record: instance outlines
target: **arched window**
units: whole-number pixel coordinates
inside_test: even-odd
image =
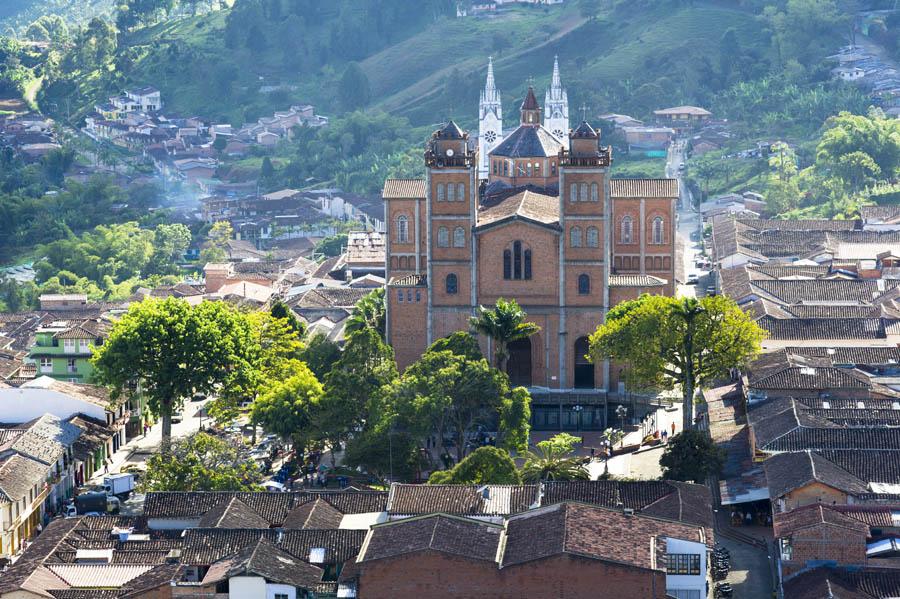
[[[404,292],[401,288],[399,291],[398,289],[398,302],[402,303],[404,300]]]
[[[402,255],[399,259],[399,269],[401,270],[405,270],[409,267],[407,266],[408,262],[407,257],[403,256]]]
[[[652,243],[656,244],[660,244],[664,243],[663,221],[663,217],[655,217],[652,223]]]
[[[570,229],[570,247],[577,248],[582,246],[582,232],[580,227],[575,226]]]
[[[598,202],[599,200],[599,185],[596,183],[592,183],[591,188],[591,201],[594,202]]]
[[[570,185],[570,202],[577,202],[578,200],[578,186],[575,182]]]
[[[633,221],[630,216],[626,216],[621,220],[620,242],[624,244],[631,244],[633,237]]]
[[[590,276],[586,274],[582,274],[578,276],[577,284],[578,286],[578,295],[586,295],[590,294]]]
[[[408,217],[404,215],[400,215],[397,219],[397,243],[409,243],[409,228]]]
[[[588,183],[581,183],[580,194],[580,200],[583,201],[588,201],[589,197],[588,193],[589,193],[588,187]]]
[[[456,274],[451,273],[446,276],[445,284],[446,290],[447,295],[454,295],[458,293],[458,278]]]
[[[453,247],[458,248],[464,248],[466,240],[465,231],[462,227],[455,227],[453,235]]]
[[[458,185],[457,183],[457,197],[458,201],[464,201],[465,199],[465,186],[463,183],[459,183]]]
[[[437,243],[438,247],[449,247],[449,232],[447,227],[442,226],[438,228],[437,239]]]
[[[523,248],[522,242],[517,240],[513,242],[511,249],[504,250],[503,255],[503,261],[504,279],[523,280],[521,279],[529,280],[532,276],[532,253],[530,249]]]
[[[456,186],[451,183],[447,185],[447,200],[451,202],[455,200],[455,196]]]
[[[438,182],[437,187],[437,201],[444,201],[445,199],[445,188],[444,184]]]
[[[587,247],[594,248],[599,248],[599,230],[595,227],[592,226],[587,228],[586,233],[586,243]]]

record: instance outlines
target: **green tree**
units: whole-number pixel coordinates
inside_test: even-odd
[[[196,492],[201,491],[258,491],[261,473],[253,461],[241,459],[239,452],[239,448],[221,439],[204,433],[198,432],[172,443],[171,453],[158,453],[151,456],[147,463],[146,473],[142,476],[139,487],[142,492],[169,491]]]
[[[374,330],[383,340],[385,336],[386,313],[385,298],[385,288],[377,288],[360,299],[355,305],[347,321],[345,328],[346,335],[368,328]]]
[[[275,384],[254,402],[251,412],[251,418],[266,430],[284,439],[289,439],[297,451],[302,451],[315,437],[313,422],[323,394],[322,386],[313,373],[303,363],[295,363],[293,374],[288,378]]]
[[[350,111],[365,107],[369,103],[370,95],[370,90],[368,78],[361,68],[359,64],[355,62],[351,62],[346,67],[340,81],[338,89],[338,95],[340,103],[345,110]]]
[[[233,230],[231,224],[227,221],[217,221],[212,226],[208,234],[208,240],[205,247],[200,251],[200,260],[202,264],[222,262],[228,258],[227,246],[233,235]]]
[[[475,332],[486,336],[494,342],[494,366],[505,373],[509,355],[508,350],[509,343],[528,338],[541,330],[539,326],[526,320],[527,316],[515,300],[507,300],[499,298],[495,306],[489,309],[479,305],[476,316],[470,318],[470,325]]]
[[[316,424],[321,438],[326,439],[335,447],[348,439],[353,432],[363,430],[370,422],[370,413],[379,400],[384,387],[391,384],[398,377],[393,352],[374,328],[365,328],[350,334],[338,361],[325,377],[324,395],[320,403]]]
[[[432,472],[427,483],[431,484],[510,485],[521,484],[521,477],[514,462],[507,451],[495,447],[485,446],[477,449],[449,470]]]
[[[465,357],[470,360],[480,360],[484,357],[478,344],[477,340],[471,333],[464,331],[457,331],[448,336],[437,340],[426,350],[429,352],[449,351],[457,355]]]
[[[702,300],[645,295],[634,302],[630,302],[627,310],[609,314],[607,320],[590,337],[591,355],[596,359],[615,359],[628,364],[627,382],[638,387],[670,387],[677,383],[682,389],[684,430],[693,427],[693,402],[696,389],[726,375],[732,369],[744,366],[759,353],[765,332],[731,300],[722,296],[706,297]]]
[[[178,223],[173,224],[161,224],[156,226],[153,232],[153,252],[144,270],[144,274],[178,274],[178,263],[184,261],[184,255],[191,242],[191,232],[185,225]]]
[[[317,333],[307,338],[306,347],[302,354],[302,359],[314,373],[319,380],[326,380],[326,376],[341,357],[341,351],[337,344],[330,340],[323,333]]]
[[[47,179],[52,185],[61,186],[65,183],[65,172],[72,166],[75,158],[75,154],[73,150],[69,148],[61,148],[52,150],[43,158],[42,163],[44,173]]]
[[[530,430],[531,408],[531,397],[527,389],[523,387],[517,387],[501,400],[499,425],[500,433],[500,445],[511,453],[521,453],[527,450]]]
[[[573,455],[574,447],[569,435],[564,433],[547,440],[538,442],[535,451],[528,452],[525,463],[522,469],[522,477],[525,482],[533,483],[550,480],[589,480],[589,475],[583,464],[584,460]]]
[[[686,430],[671,438],[666,446],[660,461],[665,479],[704,483],[708,476],[718,474],[724,464],[725,456],[725,451],[714,443],[705,431],[697,430]]]
[[[139,381],[152,413],[162,417],[162,453],[168,453],[171,439],[171,415],[183,405],[184,399],[195,393],[210,393],[241,369],[248,367],[244,350],[251,343],[252,333],[246,319],[228,304],[220,302],[203,302],[193,307],[182,299],[168,298],[162,300],[149,298],[130,306],[128,311],[114,324],[108,339],[92,357],[97,381],[112,386],[116,394],[122,393],[132,382]]]
[[[332,257],[341,255],[347,245],[348,237],[346,233],[323,238],[315,245],[315,252],[327,257]]]

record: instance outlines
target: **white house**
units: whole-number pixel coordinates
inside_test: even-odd
[[[665,539],[667,560],[666,571],[666,595],[679,599],[702,599],[708,596],[706,590],[707,586],[707,546],[701,542],[678,539],[669,537]]]
[[[141,88],[126,90],[125,95],[131,102],[132,111],[151,112],[159,111],[162,107],[161,93],[157,88],[146,86]]]

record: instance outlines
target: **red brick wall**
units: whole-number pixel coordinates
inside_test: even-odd
[[[388,286],[387,291],[389,318],[388,339],[395,352],[395,358],[400,369],[404,369],[419,358],[426,348],[427,287],[392,287]],[[399,301],[398,293],[404,293],[403,302]],[[408,302],[408,297],[412,297],[412,302]]]
[[[514,298],[521,304],[558,305],[559,255],[558,234],[548,228],[517,222],[486,231],[477,236],[479,257],[478,278],[479,303],[485,305],[494,304],[499,297]],[[503,251],[511,246],[516,239],[522,241],[524,248],[532,250],[532,280],[503,280]]]
[[[573,556],[561,555],[500,569],[493,562],[477,561],[435,552],[424,552],[369,562],[362,566],[358,584],[358,597],[373,599],[406,597],[420,599],[471,598],[520,599],[526,597],[542,597],[564,599],[603,597],[614,597],[618,599],[663,599],[665,595],[665,573],[651,572]]]
[[[866,534],[830,524],[823,523],[816,526],[798,531],[791,537],[791,545],[793,549],[792,561],[783,563],[784,574],[789,575],[803,568],[808,561],[819,560],[832,560],[841,565],[861,565],[866,563]]]

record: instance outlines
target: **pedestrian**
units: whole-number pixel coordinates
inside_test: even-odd
[[[104,473],[107,474],[108,474],[109,470],[109,462],[108,458],[106,459],[104,459]]]
[[[753,517],[751,512],[747,511],[745,515],[745,524],[749,526],[750,525],[752,525],[753,521]]]
[[[673,437],[675,434],[676,429],[676,425],[674,421],[671,424],[671,433]]]
[[[595,449],[596,448],[592,447],[590,449],[590,456],[591,462],[593,462],[595,455]]]
[[[662,439],[663,443],[667,443],[668,433],[668,431],[664,429],[662,432]]]

